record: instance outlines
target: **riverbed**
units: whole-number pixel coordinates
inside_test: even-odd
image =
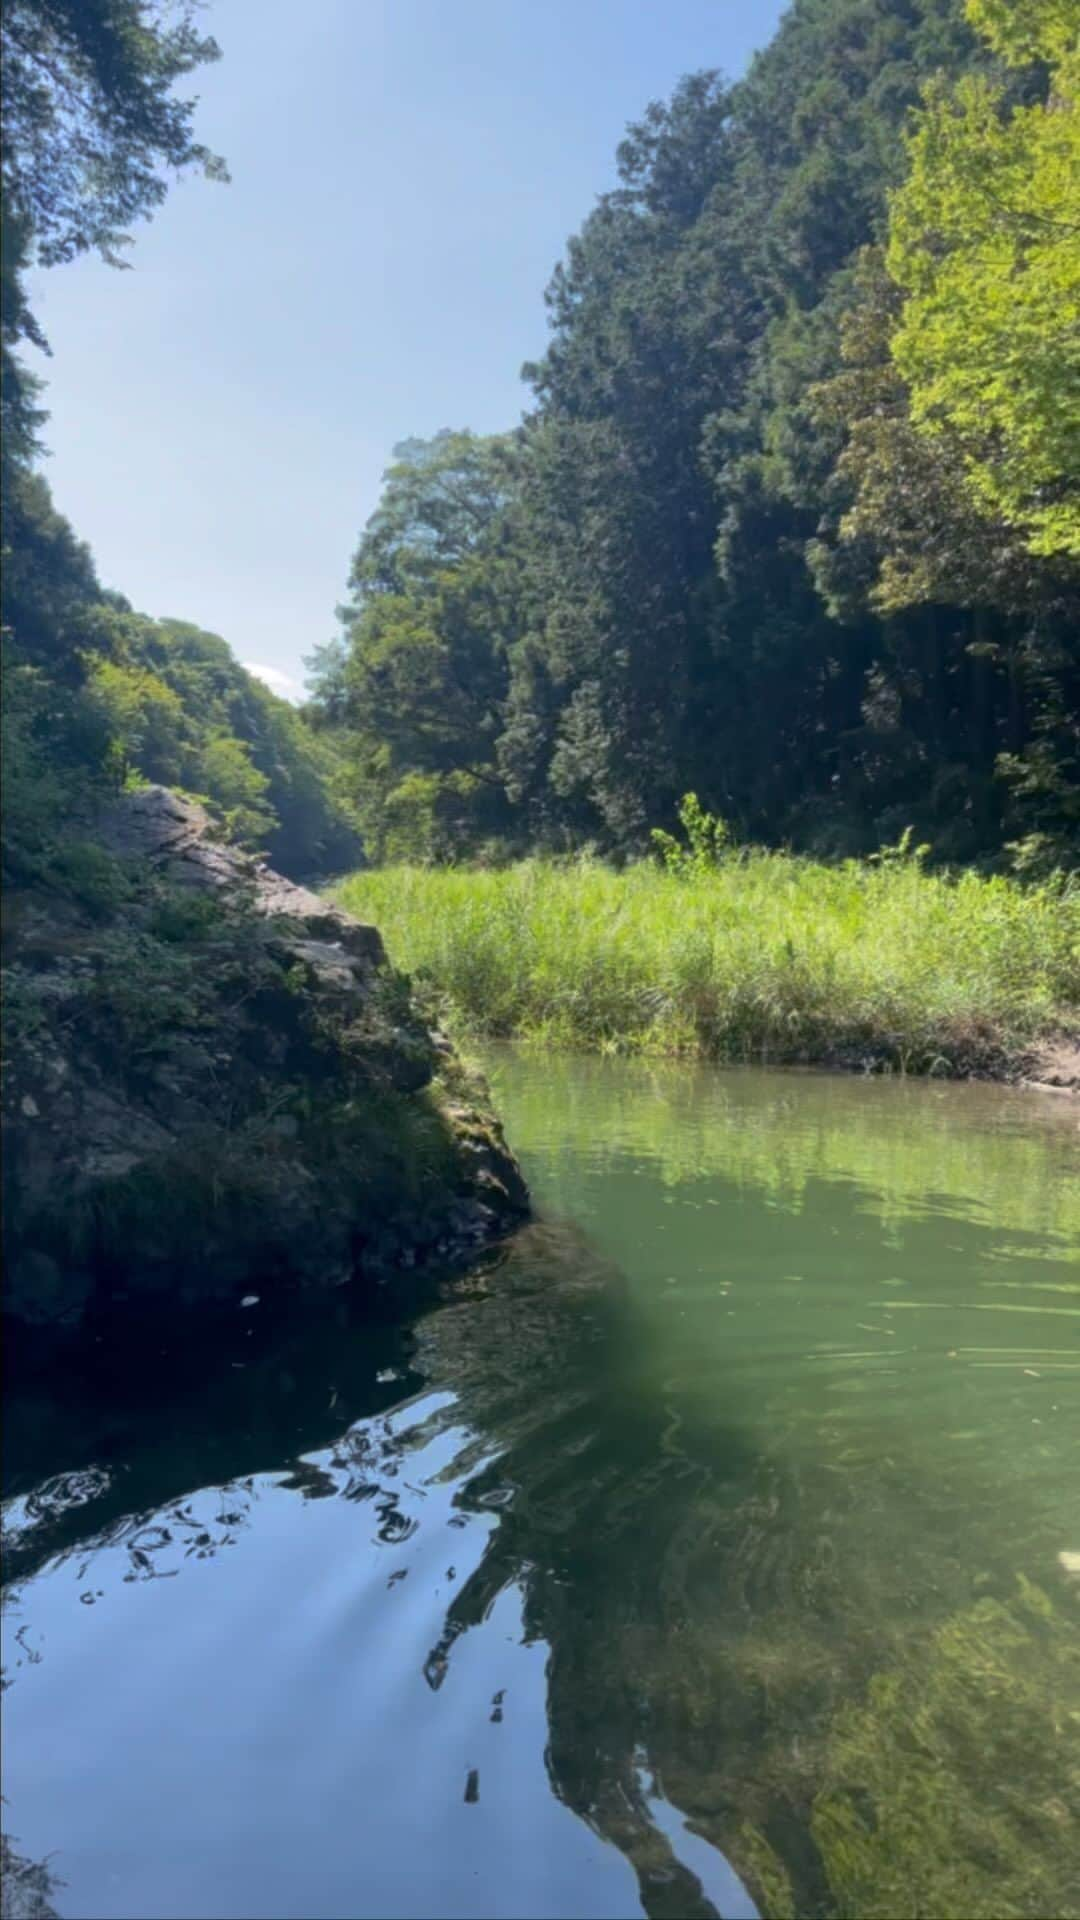
[[[912,1916],[1080,1914],[1080,1163],[1075,1102],[995,1088],[493,1052],[488,1061],[501,1114],[533,1188],[539,1219],[399,1324],[343,1297],[293,1313],[249,1296],[213,1366],[194,1376],[162,1352],[135,1377],[101,1370],[9,1394],[5,1453],[4,1826],[41,1899],[65,1920],[317,1916]]]

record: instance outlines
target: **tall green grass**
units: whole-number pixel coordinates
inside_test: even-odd
[[[929,874],[916,857],[830,866],[782,853],[741,850],[677,873],[647,862],[617,872],[592,858],[563,863],[531,859],[502,870],[393,868],[358,873],[337,888],[342,905],[380,926],[393,961],[426,988],[460,1032],[528,1038],[552,1045],[740,1059],[868,1064],[915,1072],[1006,1072],[1042,1034],[1080,1026],[1080,890],[1062,881],[1029,888],[1003,877]]]

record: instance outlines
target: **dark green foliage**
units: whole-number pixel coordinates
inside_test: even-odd
[[[671,828],[687,790],[746,838],[843,855],[871,852],[911,827],[939,859],[1044,868],[1073,862],[1080,819],[1080,579],[1073,564],[1041,555],[974,505],[957,448],[918,432],[892,351],[902,293],[885,271],[889,192],[905,179],[907,128],[925,90],[986,69],[1010,102],[1046,97],[1044,67],[996,69],[989,43],[968,26],[964,0],[797,0],[742,82],[697,73],[630,127],[618,153],[618,179],[572,239],[547,293],[551,334],[545,356],[527,369],[536,404],[521,430],[487,438],[452,430],[401,445],[355,555],[340,639],[315,655],[316,701],[300,716],[246,677],[220,640],[175,620],[150,621],[97,589],[91,563],[30,469],[40,417],[34,385],[9,350],[34,329],[18,280],[25,259],[60,260],[93,246],[111,258],[125,224],[157,205],[168,170],[213,163],[191,136],[191,102],[172,98],[172,83],[215,53],[182,5],[171,28],[141,0],[13,0],[4,282],[5,626],[10,628],[15,789],[4,846],[28,849],[48,838],[48,821],[91,806],[101,788],[132,777],[175,783],[207,798],[227,832],[295,874],[329,871],[355,860],[351,815],[376,856],[440,861],[588,844],[621,855],[646,849],[651,827]]]
[[[245,674],[221,639],[178,621],[154,622],[100,588],[89,551],[54,507],[47,483],[34,466],[43,414],[36,403],[39,384],[15,356],[20,340],[46,345],[27,304],[21,273],[29,263],[52,265],[93,249],[114,264],[131,222],[150,215],[166,194],[168,177],[194,165],[220,178],[223,165],[192,137],[193,100],[174,97],[173,84],[219,52],[213,40],[198,34],[187,0],[170,11],[146,0],[10,0],[3,19],[3,663],[3,860],[8,878],[72,885],[70,840],[84,843],[95,810],[130,777],[178,783],[204,796],[231,837],[266,852],[290,873],[307,875],[352,865],[360,851],[354,827],[330,793],[336,770],[331,743],[316,739],[300,715]]]
[[[317,711],[329,728],[346,730],[363,825],[376,852],[442,858],[507,831],[509,811],[495,752],[510,676],[509,658],[522,618],[522,568],[510,510],[517,488],[517,453],[511,441],[445,431],[429,442],[409,441],[396,449],[381,505],[363,533],[350,574],[351,599],[342,610],[349,646],[316,655]]]
[[[83,679],[81,655],[88,636],[85,631],[87,608],[102,597],[88,548],[77,539],[68,521],[55,510],[45,478],[22,465],[5,477],[3,517],[3,621],[24,660],[47,669],[53,677],[71,685]]]
[[[45,416],[35,403],[41,384],[17,358],[14,349],[19,341],[28,337],[44,350],[45,341],[34,323],[20,277],[27,260],[27,222],[13,216],[5,203],[0,211],[0,407],[0,456],[5,476],[20,464],[25,464],[39,448],[37,434]]]
[[[3,594],[4,656],[4,859],[13,875],[46,859],[127,778],[173,784],[204,798],[230,838],[265,853],[283,871],[303,877],[342,870],[356,863],[361,848],[354,824],[330,791],[338,774],[332,741],[316,735],[300,713],[259,684],[239,665],[222,639],[181,621],[148,619],[99,589],[89,554],[54,508],[42,476],[19,464],[10,474],[6,495]]]
[[[916,434],[889,350],[898,294],[881,267],[890,189],[904,180],[909,117],[934,75],[950,80],[993,63],[956,0],[798,0],[741,84],[695,74],[630,128],[618,154],[619,179],[571,241],[547,293],[552,335],[544,358],[526,369],[537,405],[512,441],[445,435],[396,466],[358,551],[343,650],[323,660],[324,707],[359,743],[355,777],[376,851],[426,859],[454,856],[497,838],[505,849],[590,842],[619,854],[645,847],[651,825],[672,825],[680,794],[692,789],[743,836],[835,853],[870,852],[912,825],[940,860],[1070,861],[1080,817],[1076,729],[1080,586],[1074,569],[1034,557],[1007,528],[978,519],[949,455]],[[1038,96],[1035,70],[1003,76],[1013,98]],[[480,486],[487,447],[503,484]]]
[[[220,55],[214,40],[197,32],[193,0],[166,7],[153,0],[6,0],[2,15],[0,175],[2,182],[2,375],[3,475],[6,491],[11,467],[27,460],[37,450],[37,429],[44,416],[34,405],[39,383],[14,356],[23,339],[48,352],[47,342],[31,310],[20,276],[26,265],[56,265],[91,250],[118,267],[134,221],[149,218],[167,195],[169,180],[194,166],[211,178],[227,179],[224,162],[193,137],[194,98],[175,98],[173,84]]]
[[[148,0],[7,0],[3,13],[3,191],[7,210],[29,227],[36,260],[49,266],[94,249],[114,265],[133,221],[150,216],[167,194],[168,177],[194,165],[212,176],[224,176],[223,162],[192,137],[194,100],[173,97],[173,83],[220,55],[216,43],[195,28],[195,8],[185,0],[171,11]]]
[[[353,824],[329,794],[336,771],[332,742],[316,735],[299,712],[260,684],[238,664],[224,640],[181,620],[152,620],[127,610],[102,606],[95,610],[93,630],[97,653],[91,678],[93,695],[104,717],[119,776],[134,774],[154,782],[176,785],[205,799],[234,840],[266,853],[271,863],[292,876],[305,876],[341,870],[359,855],[359,842]]]
[[[5,1214],[6,1306],[38,1327],[79,1318],[97,1284],[166,1299],[223,1296],[253,1274],[346,1278],[362,1264],[371,1277],[488,1227],[493,1190],[517,1219],[527,1195],[492,1123],[462,1105],[463,1089],[433,1081],[442,1057],[414,1010],[405,981],[382,970],[379,941],[356,932],[365,964],[347,965],[339,939],[309,940],[311,900],[210,845],[201,879],[193,849],[205,830],[199,810],[148,796],[168,822],[162,842],[141,841],[131,822],[149,816],[135,795],[103,815],[122,788],[153,782],[185,788],[205,801],[222,832],[297,877],[354,866],[361,847],[347,806],[328,701],[321,731],[240,668],[223,640],[179,619],[151,620],[99,585],[89,552],[56,509],[40,472],[38,385],[15,354],[22,340],[48,350],[27,303],[21,273],[95,249],[113,265],[130,225],[164,197],[167,172],[223,169],[191,135],[193,102],[173,99],[172,83],[218,50],[195,32],[189,0],[11,0],[4,13],[3,506],[3,758]],[[469,682],[502,631],[487,578],[459,585],[472,538],[466,523],[484,487],[459,504],[436,484],[424,507],[403,509],[431,531],[426,587],[457,636],[445,654],[460,678],[458,711],[444,718],[440,695],[414,723],[438,766],[438,737],[472,725]],[[398,572],[394,526],[373,534],[369,573],[353,585],[389,601],[426,590],[417,566]],[[174,869],[165,872],[177,820],[184,823]],[[480,465],[498,486],[496,456],[482,449]],[[403,692],[416,680],[403,646]],[[256,910],[260,885],[274,904]]]
[[[107,787],[108,734],[102,714],[88,692],[85,652],[89,611],[100,592],[89,553],[53,507],[47,484],[6,447],[3,465],[3,565],[0,580],[0,618],[2,622],[2,849],[5,874],[25,879],[47,861],[62,829],[77,832]]]

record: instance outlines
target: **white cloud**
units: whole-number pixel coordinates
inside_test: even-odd
[[[245,670],[264,683],[276,694],[285,699],[298,700],[302,697],[302,687],[292,676],[280,669],[249,660],[242,662]]]

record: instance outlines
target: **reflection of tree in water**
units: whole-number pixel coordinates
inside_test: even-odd
[[[257,1491],[257,1476],[291,1460],[304,1476],[303,1453],[330,1444],[348,1423],[394,1403],[409,1383],[410,1335],[397,1326],[372,1325],[367,1302],[343,1298],[318,1310],[302,1304],[275,1320],[246,1315],[230,1346],[223,1337],[209,1363],[204,1355],[171,1370],[173,1356],[143,1380],[123,1369],[82,1372],[51,1390],[9,1388],[5,1403],[5,1480],[12,1490],[3,1508],[4,1581],[25,1580],[48,1561],[131,1539],[134,1574],[166,1570],[167,1549],[180,1546],[179,1561],[229,1545]],[[136,1536],[151,1523],[160,1523],[174,1538]],[[191,1488],[200,1488],[198,1511],[188,1511]],[[386,1361],[393,1382],[379,1384],[379,1366]],[[314,1491],[320,1473],[314,1467],[307,1476]]]
[[[731,1382],[718,1378],[715,1404],[695,1404],[642,1360],[642,1330],[618,1277],[573,1229],[542,1224],[474,1271],[408,1335],[333,1324],[269,1343],[220,1385],[133,1413],[111,1450],[88,1428],[81,1464],[41,1482],[9,1506],[8,1575],[25,1580],[46,1560],[71,1563],[88,1606],[100,1597],[104,1549],[123,1549],[121,1579],[173,1578],[188,1564],[239,1544],[253,1518],[262,1472],[304,1499],[336,1498],[370,1505],[380,1541],[401,1543],[416,1527],[409,1465],[425,1442],[454,1427],[456,1450],[442,1472],[464,1512],[498,1517],[479,1567],[457,1592],[423,1669],[429,1686],[440,1687],[460,1634],[482,1621],[504,1587],[522,1589],[528,1634],[549,1645],[549,1771],[556,1793],[633,1861],[650,1915],[703,1917],[717,1910],[657,1818],[657,1792],[730,1860],[766,1915],[1080,1914],[1073,1836],[1080,1824],[1080,1781],[1074,1760],[1080,1685],[1066,1582],[1033,1584],[981,1554],[976,1540],[999,1495],[969,1468],[960,1503],[956,1478],[923,1481],[921,1463],[871,1450],[852,1460],[849,1433],[764,1451],[748,1443]],[[421,1382],[446,1391],[445,1401],[401,1432],[392,1410]],[[1042,1544],[1034,1521],[1023,1564],[1038,1566]],[[36,1655],[33,1634],[11,1643],[16,1660]]]
[[[458,1496],[466,1508],[501,1512],[481,1567],[456,1597],[427,1667],[430,1684],[439,1685],[457,1636],[483,1618],[504,1585],[523,1587],[529,1635],[549,1643],[550,1772],[557,1793],[634,1861],[648,1913],[658,1916],[712,1912],[692,1874],[675,1860],[649,1809],[650,1774],[667,1799],[731,1861],[767,1915],[1080,1914],[1075,1832],[1080,1831],[1080,1643],[1069,1590],[1048,1557],[1045,1587],[992,1562],[982,1531],[998,1490],[972,1484],[968,1529],[959,1529],[956,1478],[921,1485],[910,1462],[866,1456],[838,1470],[839,1441],[762,1455],[708,1412],[674,1411],[640,1370],[633,1326],[618,1289],[570,1232],[538,1226],[517,1239],[481,1299],[464,1297],[421,1327],[420,1362],[433,1377],[457,1387],[468,1422],[500,1450]]]
[[[7,1544],[5,1557],[9,1570],[23,1578],[35,1571],[46,1557],[57,1567],[73,1562],[82,1603],[91,1606],[105,1594],[93,1584],[99,1556],[121,1547],[126,1555],[124,1583],[176,1577],[185,1559],[205,1559],[236,1542],[239,1530],[249,1524],[251,1507],[260,1495],[254,1477],[204,1489],[190,1498],[148,1511],[120,1513],[102,1522],[91,1535],[71,1542],[48,1555],[45,1544],[54,1532],[56,1522],[73,1511],[68,1476],[61,1475],[43,1483],[23,1505],[23,1513],[4,1519]],[[4,1610],[16,1608],[21,1589],[9,1583],[4,1590]],[[96,1492],[103,1497],[110,1483],[103,1475]],[[28,1645],[23,1648],[30,1662],[36,1657]],[[15,1633],[14,1643],[23,1644]]]

